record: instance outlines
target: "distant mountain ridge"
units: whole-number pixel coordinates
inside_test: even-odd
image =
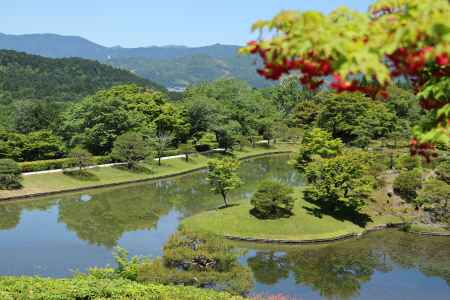
[[[211,80],[223,77],[235,77],[246,81],[256,87],[266,86],[271,83],[264,80],[257,75],[253,57],[238,56],[239,45],[225,45],[217,44],[201,47],[169,46],[155,46],[134,48],[112,47],[105,47],[78,36],[65,36],[53,34],[38,34],[12,35],[0,33],[0,49],[8,49],[53,58],[79,57],[96,60],[129,70],[138,75],[169,87],[184,86],[206,80]]]

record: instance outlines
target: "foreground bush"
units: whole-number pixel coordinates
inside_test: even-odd
[[[0,189],[17,189],[22,187],[21,182],[21,171],[20,167],[18,163],[10,159],[0,159]]]
[[[243,298],[225,293],[221,293],[210,290],[203,290],[190,287],[178,287],[149,284],[142,284],[124,279],[99,279],[92,276],[76,276],[78,277],[67,279],[56,279],[33,277],[0,277],[0,299],[5,300],[101,300],[109,299],[114,300],[171,300],[175,299],[184,300],[224,300],[233,299],[237,300]]]
[[[259,218],[277,218],[291,215],[294,204],[294,199],[292,195],[293,189],[284,184],[277,182],[271,181],[267,181],[262,183],[257,191],[251,199],[251,204],[255,207],[251,212]]]
[[[414,170],[402,172],[395,179],[393,184],[394,192],[404,199],[408,201],[414,201],[417,196],[417,192],[422,186],[422,180],[421,171],[418,169],[414,169]]]
[[[252,285],[251,272],[246,268],[241,266],[238,261],[237,256],[232,247],[224,242],[223,239],[210,234],[200,233],[195,233],[182,230],[173,235],[166,244],[164,248],[164,254],[162,258],[151,261],[147,261],[138,265],[137,272],[137,280],[141,282],[148,282],[162,284],[171,284],[190,285],[198,287],[209,288],[226,291],[235,294],[245,294],[251,289]]]

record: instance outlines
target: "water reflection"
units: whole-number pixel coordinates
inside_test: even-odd
[[[326,245],[306,246],[273,247],[257,245],[246,245],[249,249],[256,247],[246,256],[246,262],[253,272],[256,281],[265,286],[283,286],[285,282],[293,279],[298,286],[297,290],[292,293],[301,296],[303,287],[308,287],[322,297],[328,299],[351,299],[355,298],[370,299],[370,295],[361,295],[362,287],[368,285],[379,284],[381,289],[385,288],[382,282],[376,283],[373,277],[377,274],[385,274],[400,270],[419,270],[423,275],[440,278],[446,282],[446,288],[439,290],[445,295],[450,296],[450,239],[445,237],[441,238],[420,237],[397,231],[376,232],[357,240],[351,240]],[[437,291],[430,291],[428,299],[440,299],[438,295],[432,296]],[[416,282],[412,281],[412,292],[418,287]],[[415,280],[417,276],[410,276],[410,280]],[[411,294],[411,299],[420,299]],[[310,299],[316,299],[312,295]],[[406,284],[402,283],[399,287]]]

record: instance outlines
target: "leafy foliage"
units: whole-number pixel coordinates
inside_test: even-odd
[[[0,159],[0,189],[17,189],[22,187],[21,180],[22,179],[21,175],[21,171],[20,167],[18,163],[10,159]]]
[[[261,32],[261,40],[250,42],[241,52],[257,54],[264,60],[265,67],[259,70],[259,74],[269,79],[278,79],[284,74],[291,72],[301,72],[300,82],[313,90],[323,85],[327,85],[339,92],[347,91],[351,92],[360,91],[374,98],[381,97],[388,98],[387,86],[396,80],[407,80],[417,91],[422,108],[431,112],[427,118],[427,122],[420,124],[414,129],[412,152],[421,154],[429,159],[432,153],[433,147],[430,143],[449,144],[449,122],[450,104],[448,98],[450,87],[449,71],[450,33],[450,22],[448,16],[450,12],[450,3],[446,0],[377,0],[370,8],[368,13],[360,13],[344,7],[339,8],[327,15],[316,11],[283,11],[271,20],[255,22],[253,29]],[[333,75],[333,80],[326,80]],[[263,39],[268,31],[268,37]]]
[[[251,204],[255,207],[252,211],[253,214],[260,218],[277,218],[285,216],[289,216],[292,212],[293,207],[295,201],[292,195],[293,189],[284,184],[278,182],[272,181],[266,181],[262,183],[258,189],[251,199]]]
[[[308,163],[309,163],[313,160],[315,156],[326,158],[333,157],[337,155],[341,152],[343,148],[343,142],[339,139],[333,139],[330,133],[319,128],[315,128],[306,132],[301,144],[300,149],[298,155],[296,159],[296,167],[300,170],[304,170]]]
[[[305,200],[318,204],[331,211],[338,211],[342,209],[348,209],[357,211],[366,205],[374,186],[374,179],[369,172],[370,166],[368,162],[370,161],[370,155],[361,151],[354,150],[352,151],[347,151],[340,155],[332,158],[320,158],[308,164],[305,171],[309,186],[305,189],[304,194]]]
[[[436,173],[438,176],[438,178],[444,181],[449,184],[450,184],[450,159],[447,158],[447,159],[443,161],[438,165],[436,169]]]
[[[420,169],[413,169],[413,170],[401,172],[395,179],[393,184],[394,192],[401,196],[403,198],[408,201],[414,201],[417,196],[417,192],[422,186],[422,175]]]
[[[208,162],[208,173],[207,178],[212,188],[212,191],[218,194],[222,195],[224,202],[225,207],[229,206],[227,196],[228,192],[240,186],[241,181],[237,172],[240,165],[239,161],[229,158],[224,159],[213,159]]]
[[[137,168],[138,162],[145,159],[148,154],[148,149],[142,135],[138,133],[132,132],[128,132],[118,137],[114,143],[111,155],[116,159],[120,161],[126,162],[128,169],[133,169]]]
[[[69,161],[67,166],[65,167],[77,167],[80,173],[87,167],[93,164],[93,157],[91,153],[87,150],[79,146],[78,146],[73,149],[70,152],[68,156],[70,160]]]

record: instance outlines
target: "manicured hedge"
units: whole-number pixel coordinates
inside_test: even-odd
[[[63,159],[47,160],[41,160],[37,161],[25,162],[20,163],[20,165],[22,172],[33,172],[51,170],[64,168],[70,161],[70,158],[61,158]],[[96,164],[107,164],[113,162],[109,156],[96,156],[94,159]]]
[[[142,284],[123,279],[99,279],[87,276],[81,276],[69,279],[56,279],[33,277],[0,277],[0,299],[5,300],[101,300],[109,299],[114,300],[149,300],[153,299],[170,300],[174,299],[181,300],[229,300],[227,299],[240,300],[244,298],[204,289],[198,289],[190,287],[179,287],[148,284]]]

